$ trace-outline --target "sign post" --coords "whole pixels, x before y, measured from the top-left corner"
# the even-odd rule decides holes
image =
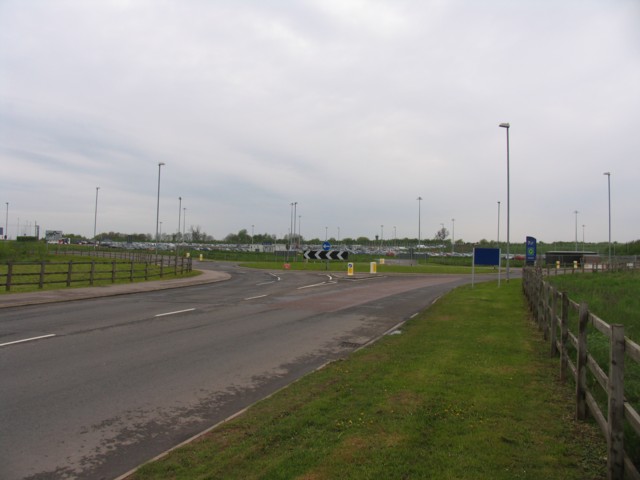
[[[501,276],[501,252],[499,248],[474,248],[473,252],[472,271],[472,287],[474,286],[475,274],[475,265],[498,266],[498,286],[500,286]]]
[[[528,236],[526,238],[526,264],[531,266],[535,264],[537,249],[537,243],[536,238]]]

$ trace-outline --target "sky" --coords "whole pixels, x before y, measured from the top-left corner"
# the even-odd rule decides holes
[[[533,235],[540,241],[608,241],[610,204],[612,241],[629,242],[640,238],[640,0],[262,0],[0,0],[0,223],[11,237],[50,229],[92,237],[94,232],[150,233],[171,233],[195,227],[219,240],[240,230],[284,236],[291,228],[294,201],[297,230],[306,238],[344,237],[433,238],[442,225],[459,241],[506,240],[508,219],[511,244]]]

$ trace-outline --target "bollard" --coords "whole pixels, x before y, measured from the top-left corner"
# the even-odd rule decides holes
[[[354,264],[350,262],[349,264],[348,262],[348,276],[353,276],[354,274]]]
[[[377,263],[375,262],[371,262],[370,265],[370,273],[373,274],[377,273]]]

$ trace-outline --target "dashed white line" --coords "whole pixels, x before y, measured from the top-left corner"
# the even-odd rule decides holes
[[[49,334],[45,335],[19,340],[10,342],[8,342],[0,344],[0,347],[27,342],[57,336],[54,334]]]
[[[268,296],[268,295],[264,294],[266,295],[261,295],[250,297],[244,299],[245,301],[250,300],[261,298]]]
[[[329,282],[324,282],[316,284],[309,285],[296,288],[299,289],[297,290],[310,288],[328,285],[338,283],[335,281],[327,281]]]
[[[188,309],[176,311],[158,314],[154,316],[156,317],[161,317],[171,315],[188,312],[196,310],[194,309],[196,308],[191,308],[189,309]]]

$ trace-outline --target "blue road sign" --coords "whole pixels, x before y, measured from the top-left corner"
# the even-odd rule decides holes
[[[536,238],[528,236],[526,238],[526,263],[534,263],[536,259],[537,247],[537,243]]]
[[[331,246],[330,242],[326,241],[325,241],[322,246],[322,247],[324,251],[329,251],[331,248]]]
[[[475,259],[473,259],[474,265],[482,265],[495,266],[500,265],[500,250],[496,248],[474,248],[473,254]]]

